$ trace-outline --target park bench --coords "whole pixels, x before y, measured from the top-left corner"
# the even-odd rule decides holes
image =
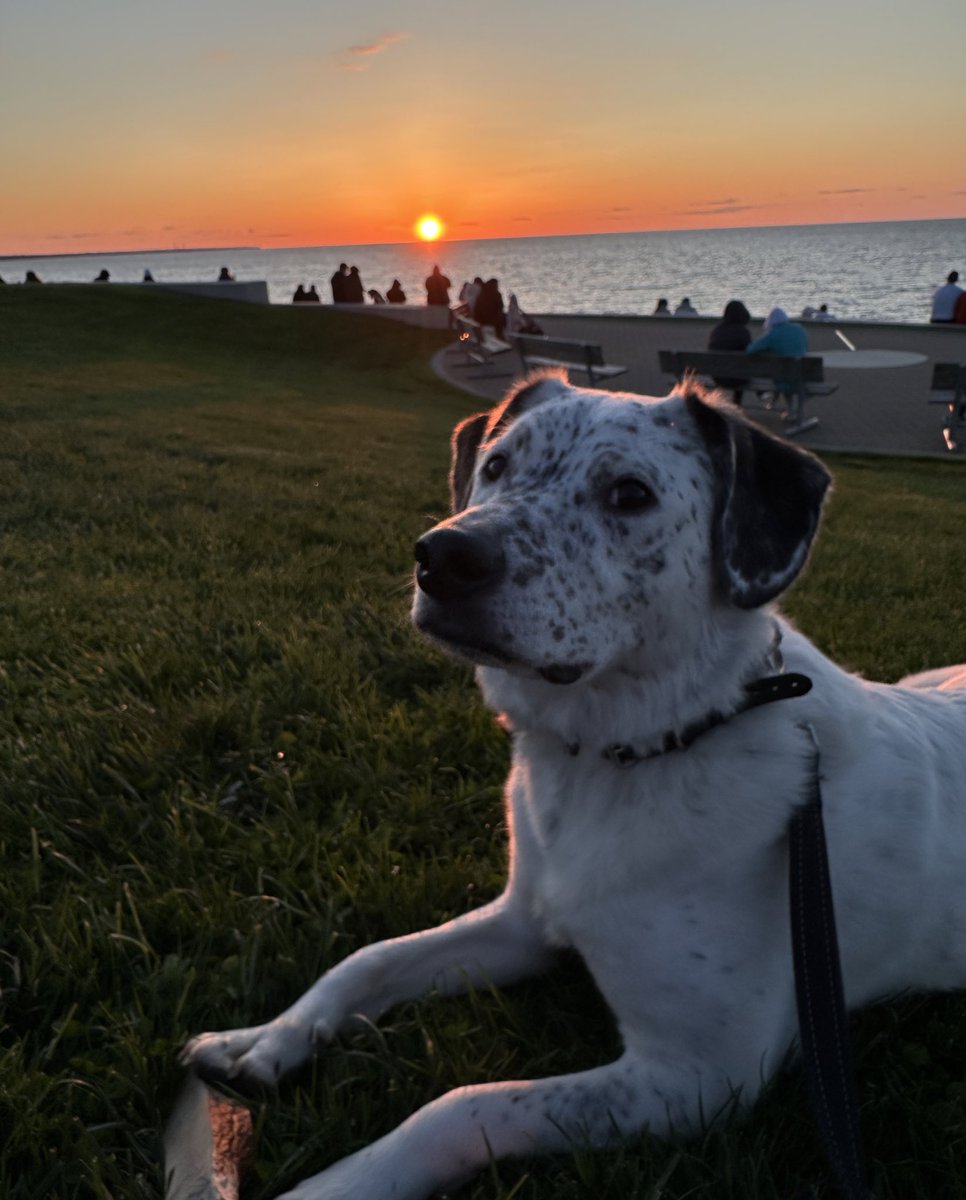
[[[943,422],[942,433],[948,450],[955,451],[959,447],[961,438],[966,436],[966,364],[958,363],[934,363],[931,387],[927,403],[943,405],[946,409]]]
[[[574,370],[586,372],[590,384],[615,377],[628,371],[626,366],[605,363],[601,345],[531,334],[511,334],[511,342],[517,351],[526,370],[536,367],[561,367],[569,371]]]
[[[677,381],[692,376],[707,379],[713,386],[715,378],[739,381],[751,391],[772,396],[777,392],[788,404],[785,432],[792,436],[818,425],[818,418],[805,416],[805,402],[812,398],[830,395],[837,390],[838,384],[827,383],[824,378],[824,366],[821,357],[798,357],[713,351],[681,351],[659,350],[659,368]]]
[[[465,355],[466,365],[476,365],[491,366],[495,357],[511,349],[510,344],[496,337],[494,333],[482,326],[468,315],[467,306],[462,306],[467,312],[459,312],[451,306],[450,313],[452,322],[458,336],[457,348]]]

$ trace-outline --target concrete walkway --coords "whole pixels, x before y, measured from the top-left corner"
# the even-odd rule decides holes
[[[807,323],[810,353],[846,350],[834,330],[839,329],[859,351],[880,350],[901,351],[924,356],[924,360],[909,366],[871,368],[826,367],[826,380],[840,384],[834,395],[808,402],[807,413],[819,418],[819,424],[794,440],[814,450],[925,455],[966,462],[966,453],[949,453],[940,434],[945,408],[926,403],[934,362],[966,362],[966,326],[899,325],[865,322]],[[627,373],[610,382],[609,388],[654,396],[667,395],[671,383],[658,369],[658,349],[704,349],[715,318],[668,318],[539,314],[537,318],[546,334],[601,344],[606,362],[627,365]],[[451,348],[436,355],[432,365],[441,377],[487,402],[496,402],[520,371],[520,363],[513,352],[500,355],[491,367],[466,366],[463,355]],[[445,329],[447,310],[432,310],[425,306],[356,306],[356,311]],[[750,399],[747,411],[753,419],[778,432],[783,431],[779,414],[753,407]],[[760,322],[751,322],[752,336],[759,336]],[[586,382],[580,373],[575,374],[574,383]]]

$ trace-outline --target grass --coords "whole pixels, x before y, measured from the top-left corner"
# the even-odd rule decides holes
[[[426,364],[442,336],[332,312],[258,309],[122,289],[0,288],[0,1131],[0,1196],[160,1197],[160,1130],[179,1087],[178,1048],[192,1032],[261,1020],[292,1000],[323,968],[364,942],[434,924],[499,892],[505,866],[499,784],[507,763],[505,741],[475,700],[469,673],[418,641],[406,623],[411,542],[446,505],[447,434],[475,403],[433,378]],[[457,1083],[579,1070],[616,1052],[609,1015],[577,962],[509,992],[403,1006],[385,1021],[326,1050],[307,1076],[254,1107],[260,1141],[247,1195],[262,1200],[390,1128],[420,1104]],[[957,463],[849,458],[832,460],[837,484],[816,554],[785,607],[833,657],[880,679],[962,658],[964,477]],[[928,997],[877,1007],[853,1022],[866,1138],[883,1198],[966,1197],[966,1006],[960,997]],[[499,1166],[461,1197],[784,1200],[823,1172],[799,1076],[788,1074],[749,1119],[678,1147],[643,1139],[617,1152]]]

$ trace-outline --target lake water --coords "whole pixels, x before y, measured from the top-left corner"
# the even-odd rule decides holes
[[[34,269],[46,282],[89,282],[105,267],[115,282],[140,282],[147,267],[158,281],[213,281],[224,264],[240,279],[267,279],[272,303],[288,303],[298,283],[316,285],[324,302],[331,298],[328,279],[341,261],[359,267],[364,286],[384,292],[397,277],[412,302],[425,300],[424,279],[435,262],[453,282],[453,299],[465,278],[497,276],[505,299],[513,292],[526,310],[537,313],[650,314],[658,297],[667,297],[672,308],[686,295],[701,314],[717,315],[730,298],[740,298],[757,317],[779,304],[795,316],[804,306],[825,303],[839,318],[910,322],[928,321],[931,294],[953,268],[966,275],[966,219],[545,237],[410,244],[274,249],[244,249],[0,259],[0,276],[9,283],[23,281],[25,270]]]

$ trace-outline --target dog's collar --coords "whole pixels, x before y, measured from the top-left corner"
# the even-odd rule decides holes
[[[749,710],[780,700],[800,697],[808,693],[813,685],[811,679],[800,673],[785,673],[781,645],[781,630],[775,623],[771,644],[761,665],[774,673],[752,679],[744,685],[744,695],[737,707],[726,713],[712,709],[680,730],[669,730],[660,736],[659,743],[646,750],[640,750],[630,743],[612,743],[600,752],[603,758],[618,767],[629,767],[671,752],[685,750],[706,732]],[[581,754],[581,743],[568,741],[566,748],[571,757]]]
[[[713,709],[681,730],[670,730],[664,733],[658,746],[641,752],[629,743],[614,743],[604,748],[601,753],[604,759],[619,767],[629,767],[671,752],[685,750],[706,732],[751,709],[780,700],[800,697],[808,693],[813,685],[811,679],[800,673],[782,673],[752,680],[745,685],[743,699],[736,709],[728,713]],[[581,752],[580,743],[567,745],[568,753],[575,756]]]

